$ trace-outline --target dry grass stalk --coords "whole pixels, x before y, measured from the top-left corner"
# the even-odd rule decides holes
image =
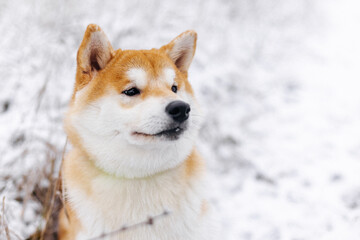
[[[30,240],[57,240],[57,235],[58,215],[62,206],[61,189],[61,172],[62,164],[65,154],[67,143],[66,139],[62,152],[62,156],[60,164],[60,170],[55,178],[54,176],[56,172],[57,158],[50,154],[49,154],[48,158],[50,162],[50,171],[45,168],[43,171],[45,173],[43,177],[49,182],[49,186],[45,187],[39,186],[41,185],[36,185],[32,193],[32,197],[36,198],[38,202],[42,205],[44,222],[43,226],[39,226],[38,230],[27,239]],[[48,148],[53,151],[52,145],[48,144]]]
[[[4,228],[5,233],[7,240],[11,240],[10,235],[10,233],[9,228],[5,219],[5,196],[3,197],[2,206],[2,224]]]
[[[48,190],[48,195],[47,199],[49,199],[51,195],[51,197],[50,204],[46,210],[45,226],[42,231],[41,233],[40,240],[44,240],[45,234],[48,228],[48,225],[51,217],[54,213],[54,208],[55,200],[58,195],[61,201],[61,194],[57,195],[59,191],[60,193],[61,191],[61,171],[64,158],[68,141],[67,138],[63,148],[61,161],[60,168],[55,184],[53,184],[52,174],[49,175],[51,175],[50,179],[51,185],[49,189]],[[54,171],[55,162],[55,158],[52,162],[52,171]],[[46,199],[46,203],[50,202]]]

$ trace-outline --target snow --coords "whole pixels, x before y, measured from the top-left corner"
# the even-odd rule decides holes
[[[62,127],[62,118],[71,94],[74,81],[76,52],[88,23],[95,23],[101,26],[113,44],[114,48],[135,49],[159,47],[187,29],[195,29],[199,35],[196,55],[188,76],[206,113],[206,121],[199,140],[199,148],[207,161],[209,170],[208,184],[215,215],[219,221],[222,239],[237,240],[337,239],[360,240],[360,96],[358,92],[360,88],[360,55],[359,2],[355,0],[279,1],[254,0],[164,1],[73,1],[55,2],[30,0],[26,1],[0,2],[0,28],[2,32],[0,62],[0,198],[5,197],[5,216],[11,230],[24,237],[33,232],[42,222],[39,203],[34,199],[27,199],[35,184],[45,185],[44,172],[52,172],[49,159],[53,159],[57,170],[66,139]],[[6,234],[0,226],[0,238]]]

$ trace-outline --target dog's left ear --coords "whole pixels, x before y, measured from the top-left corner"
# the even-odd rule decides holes
[[[179,70],[183,72],[187,72],[192,60],[195,53],[197,37],[197,33],[195,31],[189,30],[181,34],[174,39],[168,44],[160,48],[160,50],[164,51],[175,64]]]

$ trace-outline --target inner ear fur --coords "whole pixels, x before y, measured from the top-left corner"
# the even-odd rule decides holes
[[[189,30],[181,34],[174,39],[168,44],[160,48],[160,50],[164,51],[173,62],[180,71],[187,72],[192,60],[195,53],[196,48],[197,34],[194,30]]]
[[[107,37],[100,27],[94,24],[89,24],[85,32],[84,37],[78,51],[77,58],[77,70],[78,74],[86,74],[91,76],[93,73],[99,71],[104,68],[114,55],[114,51]]]

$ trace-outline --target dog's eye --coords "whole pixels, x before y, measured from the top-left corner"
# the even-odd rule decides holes
[[[133,96],[139,94],[140,94],[140,93],[139,89],[138,89],[134,87],[134,88],[129,89],[122,92],[124,94],[128,96]]]
[[[174,93],[176,93],[178,89],[177,86],[173,85],[171,89]]]

